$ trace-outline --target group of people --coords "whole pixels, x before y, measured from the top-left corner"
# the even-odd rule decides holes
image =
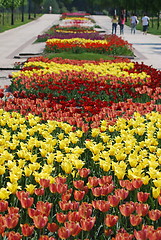
[[[120,17],[116,17],[118,16],[115,14],[112,19],[112,34],[116,34],[117,30],[117,27],[119,24],[120,28],[120,35],[123,34],[124,34],[124,27],[125,21],[126,19],[124,14],[121,14]],[[135,34],[136,30],[136,27],[139,22],[139,21],[136,15],[133,13],[130,18],[131,28],[131,33]],[[150,19],[145,13],[144,16],[142,18],[143,34],[147,34],[147,32],[149,24]]]

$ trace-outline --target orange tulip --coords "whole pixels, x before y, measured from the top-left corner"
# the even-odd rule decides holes
[[[50,237],[46,235],[42,235],[37,239],[40,240],[57,240],[53,237]]]
[[[41,215],[41,214],[40,210],[36,210],[31,208],[28,208],[28,214],[30,218],[33,218],[34,216]]]
[[[64,211],[70,210],[71,205],[70,202],[64,201],[59,201],[58,203],[61,209]]]
[[[68,192],[63,193],[61,196],[62,201],[67,201],[71,198],[72,194],[72,191],[68,190],[66,191]]]
[[[99,184],[98,179],[98,178],[94,176],[95,177],[88,177],[88,182],[90,185],[90,186],[94,187],[98,186],[98,182]]]
[[[8,207],[8,213],[10,214],[14,214],[19,213],[19,208],[17,207]]]
[[[147,231],[142,229],[143,230],[138,231],[134,230],[134,235],[137,240],[147,240]]]
[[[82,180],[76,180],[78,181],[73,181],[73,186],[78,189],[82,190],[84,186],[84,181]]]
[[[59,183],[64,184],[65,183],[67,179],[65,178],[67,177],[56,177],[55,180],[57,184],[61,184]]]
[[[114,195],[109,195],[108,198],[108,200],[110,204],[110,206],[114,207],[118,206],[119,202],[120,202],[120,198],[118,196]]]
[[[146,202],[147,201],[150,194],[151,193],[141,192],[137,192],[137,198],[139,202]]]
[[[34,226],[30,226],[29,224],[22,224],[24,225],[20,224],[21,228],[21,229],[23,236],[31,236],[33,234],[34,230]]]
[[[59,238],[64,239],[66,239],[70,237],[71,235],[70,230],[65,227],[60,227],[58,230],[58,234]]]
[[[5,217],[4,216],[0,214],[0,234],[1,236],[3,232],[4,233],[6,227],[5,224]]]
[[[62,213],[61,211],[60,213],[56,213],[56,218],[59,223],[64,223],[67,219],[67,215]]]
[[[56,232],[58,230],[59,226],[55,223],[54,222],[52,223],[48,223],[47,225],[47,229],[51,232]]]
[[[110,176],[102,176],[103,181],[108,184],[111,184],[112,182],[112,175],[108,175]]]
[[[81,232],[81,228],[78,222],[65,222],[64,224],[67,229],[69,229],[72,236],[76,236]]]
[[[140,188],[143,184],[143,181],[140,179],[133,179],[132,182],[133,187],[136,189]]]
[[[58,193],[62,194],[66,192],[68,187],[68,185],[66,184],[61,183],[57,183],[56,185],[56,189]]]
[[[45,193],[44,188],[36,188],[34,191],[34,192],[37,196],[41,196],[45,194],[43,193]]]
[[[72,221],[75,222],[79,222],[81,217],[80,218],[79,212],[74,212],[76,211],[72,212],[68,212],[68,220],[72,222]]]
[[[108,201],[102,200],[97,200],[96,203],[97,209],[98,209],[103,212],[107,212],[110,208],[110,203]]]
[[[95,188],[90,189],[92,190],[92,192],[93,196],[97,197],[101,196],[102,192],[102,187],[97,187]]]
[[[135,207],[133,203],[131,203],[127,202],[127,203],[120,205],[119,208],[120,211],[123,216],[130,216],[130,213],[131,215],[133,211],[134,213]]]
[[[108,185],[109,184],[107,184],[101,187],[101,195],[104,196],[105,196],[113,192],[114,188],[114,186],[112,183]]]
[[[105,218],[105,225],[108,227],[113,227],[118,221],[119,217],[116,215],[107,214]]]
[[[4,220],[6,228],[7,228],[11,229],[16,227],[18,223],[19,219],[19,214],[8,214],[4,216]]]
[[[85,194],[85,191],[81,191],[75,190],[74,193],[74,198],[76,201],[80,201],[84,198]]]
[[[161,195],[157,198],[159,205],[161,205]]]
[[[40,179],[40,185],[44,188],[45,188],[49,187],[50,183],[50,180],[48,179]]]
[[[8,240],[18,240],[22,239],[22,235],[20,235],[20,233],[12,231],[7,234]]]
[[[4,200],[0,200],[0,212],[5,212],[7,210],[8,206],[8,202]]]
[[[136,203],[135,205],[137,214],[140,216],[144,216],[148,214],[149,209],[149,205],[147,204],[140,203]]]
[[[55,183],[51,183],[49,184],[49,188],[51,192],[52,193],[56,193],[57,191],[57,187]]]
[[[40,201],[39,200],[36,204],[36,209],[40,211],[44,216],[49,216],[52,206],[52,203]]]
[[[148,212],[149,216],[149,218],[153,221],[157,221],[161,216],[161,211],[157,209],[154,210],[153,208],[152,210]]]
[[[30,208],[32,205],[34,201],[34,198],[30,197],[25,197],[20,200],[22,208]]]
[[[138,215],[135,215],[131,214],[130,217],[130,222],[132,226],[136,226],[140,224],[142,221],[142,217]]]
[[[96,220],[96,218],[94,217],[87,217],[89,218],[82,219],[81,218],[80,223],[82,230],[86,231],[90,231],[93,227]]]
[[[123,200],[127,198],[129,193],[129,191],[122,188],[123,189],[116,189],[115,191],[115,195],[119,197],[121,201],[122,200]]]
[[[92,212],[92,205],[85,202],[84,202],[79,206],[79,210],[78,210],[81,217],[84,218],[89,218],[91,216]]]
[[[117,233],[114,239],[115,240],[132,240],[133,239],[133,235],[128,233]]]
[[[16,194],[17,198],[21,201],[21,199],[26,198],[30,197],[29,196],[29,192],[21,191],[17,191]]]
[[[41,229],[45,227],[48,221],[48,217],[46,216],[40,215],[36,215],[38,216],[34,216],[33,219],[34,224],[36,228]]]
[[[90,169],[84,168],[78,170],[79,175],[83,178],[86,178],[90,173]]]

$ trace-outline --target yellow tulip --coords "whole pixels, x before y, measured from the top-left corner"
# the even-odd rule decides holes
[[[158,196],[160,195],[160,188],[156,188],[152,187],[152,194],[155,199],[159,197]]]
[[[30,192],[28,193],[33,194],[35,190],[36,186],[37,185],[30,184],[25,186],[27,187],[25,188],[27,192]]]
[[[24,173],[26,177],[27,177],[31,176],[32,172],[32,171],[29,167],[25,166],[24,169]]]
[[[71,173],[73,169],[72,164],[68,161],[64,161],[61,163],[61,167],[65,173],[70,174]]]
[[[9,192],[6,188],[1,188],[0,191],[0,199],[4,200],[9,199],[10,194],[10,190]]]
[[[6,170],[5,166],[1,166],[0,164],[0,175],[3,175],[4,174]]]
[[[15,194],[17,191],[18,190],[22,188],[16,183],[13,183],[7,182],[7,189],[11,192],[9,193]]]

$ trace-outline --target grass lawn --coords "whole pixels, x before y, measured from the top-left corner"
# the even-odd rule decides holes
[[[44,56],[49,58],[50,59],[57,57],[60,57],[64,59],[68,59],[81,60],[98,60],[102,59],[107,60],[111,60],[115,58],[104,54],[90,53],[85,52],[83,53],[78,54],[66,52],[62,52],[60,53],[45,53]]]

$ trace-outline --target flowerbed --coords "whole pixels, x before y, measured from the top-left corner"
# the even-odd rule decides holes
[[[75,239],[88,240],[104,239],[113,240],[127,239],[148,240],[161,239],[161,200],[160,181],[161,171],[160,167],[161,161],[161,109],[160,104],[161,94],[161,72],[143,64],[134,63],[127,59],[119,58],[109,61],[102,60],[98,61],[80,61],[57,58],[51,59],[42,57],[28,59],[21,70],[12,76],[11,92],[0,91],[0,126],[1,131],[0,148],[0,233],[1,239],[16,240],[22,239],[43,240]],[[116,44],[120,39],[116,38]]]

